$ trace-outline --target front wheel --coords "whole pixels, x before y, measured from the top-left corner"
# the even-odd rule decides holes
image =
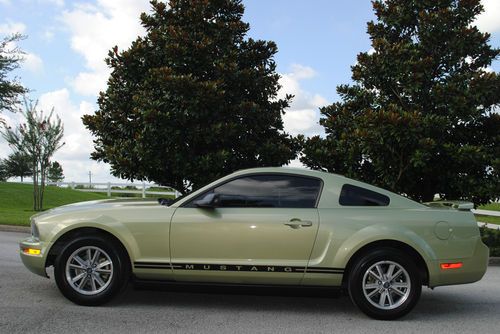
[[[362,257],[355,263],[353,268],[350,272],[348,286],[349,294],[353,302],[366,314],[371,317],[376,319],[387,320],[396,319],[405,315],[412,310],[420,298],[422,282],[418,269],[412,259],[399,251],[391,248],[383,248],[369,253]]]
[[[118,293],[128,280],[128,265],[125,258],[121,253],[118,245],[104,237],[96,235],[77,238],[66,245],[55,261],[54,272],[56,283],[58,287],[65,297],[74,302],[81,305],[100,305],[107,302]]]

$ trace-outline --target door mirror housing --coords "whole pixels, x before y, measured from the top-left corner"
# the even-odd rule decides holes
[[[220,198],[219,194],[213,193],[209,193],[201,199],[194,202],[195,206],[199,208],[203,208],[212,209],[216,208],[219,204],[220,200]]]

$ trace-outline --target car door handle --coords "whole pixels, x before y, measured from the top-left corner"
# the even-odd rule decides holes
[[[301,227],[309,227],[313,225],[312,223],[313,222],[308,220],[304,220],[293,218],[295,219],[291,219],[288,223],[284,223],[284,225],[286,225],[294,229],[297,229]]]

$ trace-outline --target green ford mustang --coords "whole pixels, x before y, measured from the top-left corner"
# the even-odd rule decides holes
[[[337,175],[302,169],[280,168],[260,168],[240,171],[220,179],[168,205],[143,201],[107,200],[74,204],[54,209],[32,217],[32,236],[20,243],[20,255],[26,267],[36,274],[47,276],[46,267],[53,266],[56,283],[66,298],[83,305],[97,305],[107,302],[130,281],[165,281],[290,286],[342,287],[347,290],[353,302],[369,316],[380,319],[394,319],[408,313],[418,301],[422,285],[433,287],[474,282],[481,279],[487,268],[488,248],[482,243],[474,216],[464,204],[433,206],[421,204],[385,190]]]

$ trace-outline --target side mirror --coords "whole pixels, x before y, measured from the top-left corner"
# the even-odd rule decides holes
[[[195,205],[200,208],[215,209],[213,208],[217,207],[220,201],[220,197],[219,194],[211,193],[209,193],[203,198],[199,200],[194,202]]]
[[[170,205],[174,202],[173,199],[167,198],[158,198],[158,203],[161,205],[169,206]]]

